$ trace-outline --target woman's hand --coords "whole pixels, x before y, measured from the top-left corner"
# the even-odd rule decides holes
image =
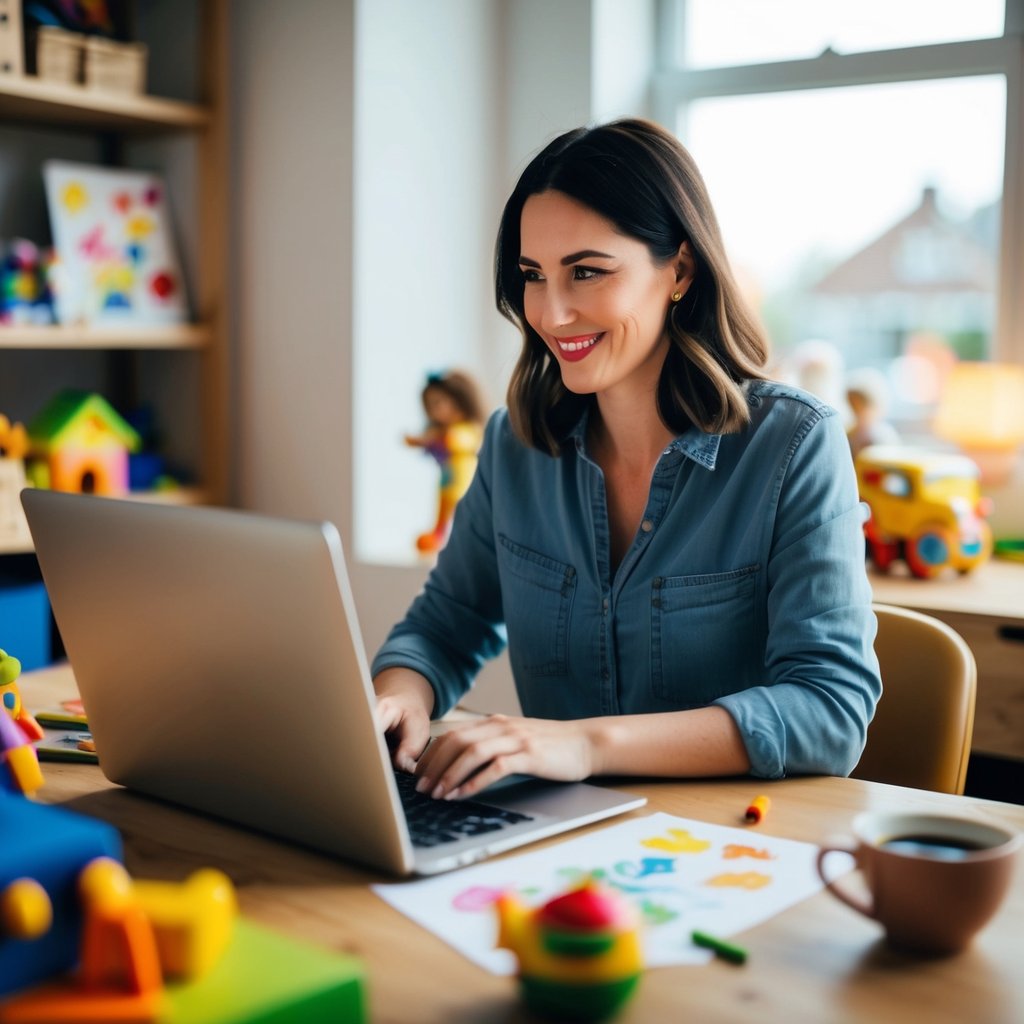
[[[378,724],[387,737],[395,767],[410,773],[415,770],[417,761],[430,739],[430,716],[434,702],[434,693],[426,678],[410,669],[394,668],[384,670],[373,680],[377,696],[376,713]]]
[[[454,725],[446,733],[434,739],[414,769],[419,777],[417,789],[438,798],[450,799],[472,796],[504,776],[521,773],[562,781],[577,781],[594,774],[594,752],[584,721],[560,721],[493,715],[476,721]]]

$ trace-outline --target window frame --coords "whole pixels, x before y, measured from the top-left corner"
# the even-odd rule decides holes
[[[1005,0],[1004,33],[997,37],[846,54],[827,50],[817,57],[764,63],[695,69],[681,68],[675,61],[685,23],[685,0],[657,0],[657,36],[656,65],[652,82],[652,111],[656,120],[673,129],[684,123],[687,103],[706,98],[1002,74],[1006,80],[1006,111],[996,324],[990,360],[1024,364],[1024,0]]]

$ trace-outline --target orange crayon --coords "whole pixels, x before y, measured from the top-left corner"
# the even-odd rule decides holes
[[[767,796],[759,795],[752,800],[745,813],[745,820],[750,823],[758,823],[763,820],[768,811],[770,804],[770,800]]]

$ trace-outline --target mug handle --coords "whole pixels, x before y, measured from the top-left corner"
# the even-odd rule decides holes
[[[835,852],[841,852],[856,856],[856,849],[839,846],[824,846],[819,849],[816,862],[817,871],[827,890],[834,896],[851,908],[865,916],[874,919],[873,907],[867,902],[857,898],[844,891],[835,881],[827,878],[824,871],[824,861],[829,854]]]

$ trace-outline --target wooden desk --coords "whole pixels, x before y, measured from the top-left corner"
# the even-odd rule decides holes
[[[961,634],[974,652],[978,667],[979,680],[972,752],[1024,761],[1024,564],[1008,560],[993,559],[972,573],[933,580],[923,580],[912,577],[898,566],[888,575],[871,570],[869,575],[876,600],[917,610],[941,619]]]
[[[487,974],[379,899],[368,888],[383,877],[284,843],[136,795],[108,783],[95,766],[48,764],[41,799],[107,820],[120,829],[125,842],[127,867],[135,877],[181,879],[200,866],[218,866],[234,880],[244,914],[282,931],[361,957],[366,964],[372,1020],[378,1024],[497,1024],[531,1020],[523,1012],[512,980]],[[823,892],[737,937],[751,955],[743,968],[718,961],[699,967],[656,968],[647,973],[637,995],[618,1019],[624,1024],[693,1020],[710,1023],[739,1021],[880,1022],[914,1020],[1008,1024],[1024,1020],[1024,862],[1018,866],[1010,898],[968,951],[951,959],[917,959],[891,951],[880,938],[880,929]],[[717,824],[736,825],[753,792],[762,789],[772,797],[771,812],[759,829],[764,833],[817,843],[845,833],[854,814],[867,809],[958,813],[1024,831],[1024,807],[903,789],[849,779],[809,778],[767,784],[744,781],[651,782],[631,780],[623,787],[646,795],[650,802],[639,814],[661,811]],[[21,690],[30,709],[50,702],[60,677],[27,675]]]

